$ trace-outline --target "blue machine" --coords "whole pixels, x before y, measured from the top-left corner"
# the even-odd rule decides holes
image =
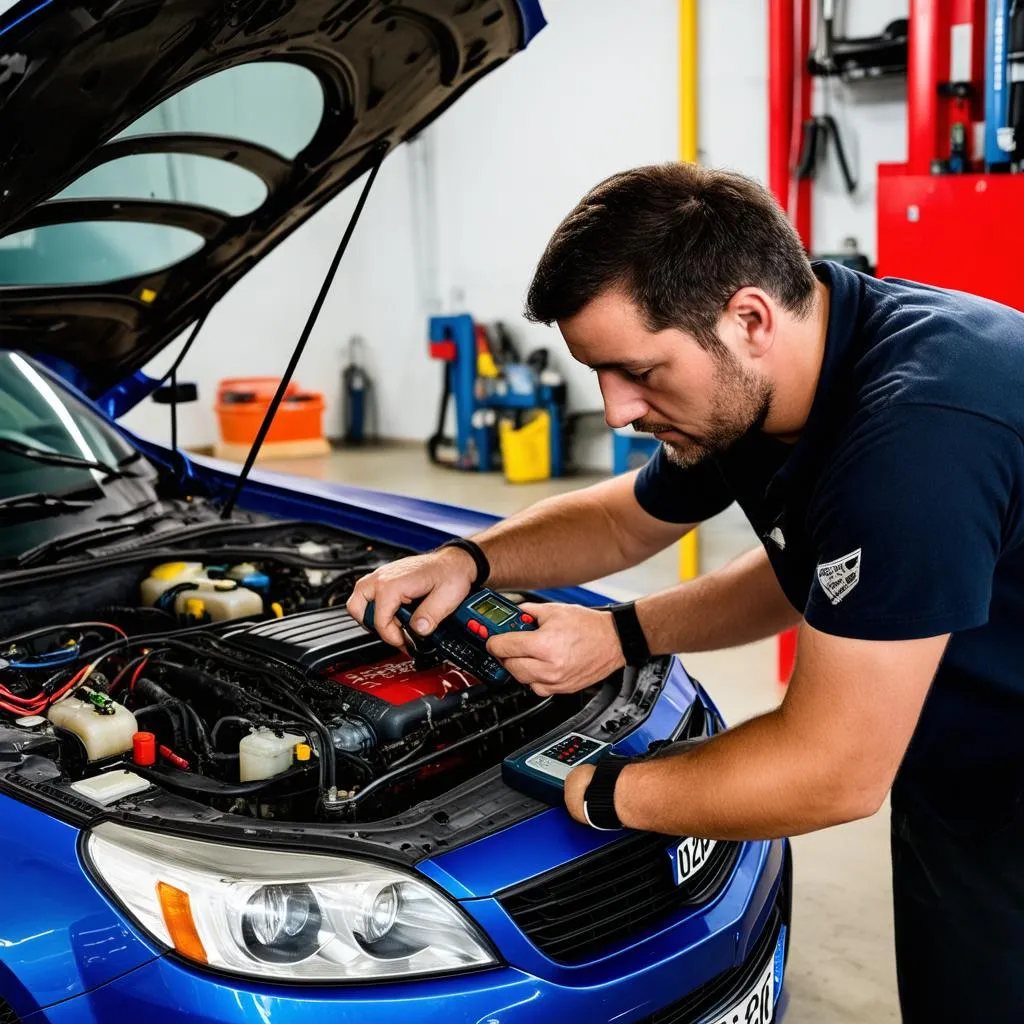
[[[988,0],[985,81],[985,161],[987,169],[998,171],[1011,170],[1014,162],[1019,161],[1024,142],[1021,136],[1024,132],[1024,4],[1017,0]]]
[[[612,430],[613,450],[613,474],[617,475],[629,471],[632,456],[639,455],[645,460],[653,456],[661,445],[657,438],[648,435],[633,433],[627,434]]]
[[[564,386],[545,384],[533,367],[521,363],[503,365],[497,378],[479,377],[477,370],[478,344],[477,325],[469,314],[430,317],[429,336],[431,356],[445,362],[445,388],[437,432],[428,447],[435,462],[437,444],[442,438],[446,408],[449,397],[455,401],[455,465],[462,469],[492,470],[497,441],[497,418],[503,413],[520,413],[535,410],[547,411],[550,422],[551,476],[560,477],[564,472],[563,441]]]
[[[1010,0],[987,0],[987,22],[985,96],[985,162],[988,169],[1004,169],[1010,164],[1011,154],[1004,146],[1008,127],[1009,103],[1009,84],[1007,54]]]

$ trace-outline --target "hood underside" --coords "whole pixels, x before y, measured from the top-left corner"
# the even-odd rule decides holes
[[[35,284],[0,274],[0,337],[4,346],[34,353],[54,367],[73,367],[76,382],[96,399],[136,371],[206,311],[280,241],[370,167],[380,154],[419,131],[478,79],[520,49],[543,22],[535,0],[55,0],[41,5],[27,0],[0,17],[0,243],[33,238],[56,226],[127,224],[197,237],[196,250],[168,265],[94,283],[87,277]],[[191,131],[132,132],[128,129],[147,113],[210,76],[253,63],[290,65],[311,72],[322,90],[322,114],[307,144],[291,156],[250,138]],[[266,198],[243,213],[176,198],[115,195],[68,196],[60,193],[85,176],[125,159],[199,157],[255,175]],[[20,249],[2,254],[16,267]]]

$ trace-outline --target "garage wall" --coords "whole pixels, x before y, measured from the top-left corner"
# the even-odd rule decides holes
[[[875,210],[877,194],[877,164],[904,162],[907,156],[906,78],[897,78],[889,81],[866,82],[848,86],[836,81],[815,82],[815,111],[821,113],[830,113],[836,118],[851,167],[859,181],[856,193],[851,197],[846,193],[834,151],[830,150],[815,186],[813,248],[818,252],[837,252],[846,236],[856,237],[860,248],[874,263],[877,255]],[[876,35],[892,20],[908,16],[909,0],[857,0],[846,4],[845,35],[852,37]]]
[[[676,158],[678,150],[677,1],[657,0],[627,5],[618,0],[545,0],[549,25],[527,50],[473,89],[414,144],[390,155],[298,372],[299,382],[324,391],[328,400],[327,432],[336,435],[341,431],[340,375],[349,336],[362,333],[368,341],[367,363],[377,386],[383,434],[397,438],[425,438],[434,426],[440,368],[426,357],[425,320],[430,311],[471,311],[483,321],[504,320],[526,349],[547,345],[568,380],[574,410],[599,410],[600,398],[593,374],[568,360],[556,331],[521,321],[522,300],[537,258],[555,225],[586,190],[607,175],[627,166]],[[182,410],[184,443],[210,444],[217,434],[211,406],[218,378],[243,373],[280,373],[355,200],[356,185],[279,248],[226,298],[210,318],[202,341],[183,367],[183,376],[200,381],[201,403]],[[766,4],[761,0],[704,0],[700,7],[700,132],[702,160],[765,178],[767,166],[767,101]],[[845,196],[831,155],[816,189],[814,242],[817,251],[835,250],[850,233],[873,258],[875,165],[906,156],[904,84],[855,89],[834,85],[817,99],[839,119],[851,159],[865,181],[854,200]],[[908,0],[859,0],[848,14],[848,34],[874,34],[890,19],[906,13]],[[166,437],[167,409],[147,404],[129,416],[128,424],[144,433]],[[580,453],[593,466],[610,466],[608,435],[599,427]]]

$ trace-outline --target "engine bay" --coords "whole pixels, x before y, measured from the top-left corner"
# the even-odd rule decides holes
[[[490,684],[440,658],[398,651],[350,617],[344,606],[358,578],[405,553],[326,527],[269,525],[191,547],[142,552],[109,566],[64,568],[0,596],[0,617],[7,635],[0,640],[0,761],[6,741],[21,753],[46,758],[77,796],[102,807],[156,788],[228,815],[295,822],[380,820],[438,795],[472,777],[579,712],[593,694],[543,699],[518,683]]]

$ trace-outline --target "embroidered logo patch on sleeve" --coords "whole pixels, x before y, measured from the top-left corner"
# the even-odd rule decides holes
[[[820,564],[817,568],[817,578],[823,590],[835,606],[859,583],[862,549],[858,549],[836,560]]]

